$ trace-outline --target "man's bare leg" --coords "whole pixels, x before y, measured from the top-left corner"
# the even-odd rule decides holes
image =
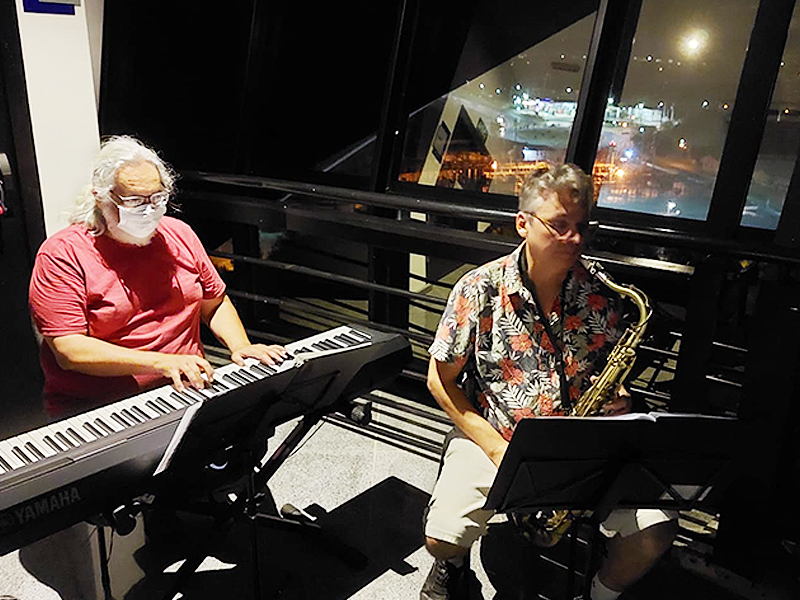
[[[470,548],[460,546],[432,538],[426,536],[426,549],[435,559],[443,561],[448,560],[457,564],[469,552]]]
[[[608,544],[608,554],[598,574],[599,581],[612,592],[620,593],[637,581],[651,569],[671,545],[677,533],[678,528],[677,519],[656,524],[643,530],[625,537],[619,536],[612,538]]]

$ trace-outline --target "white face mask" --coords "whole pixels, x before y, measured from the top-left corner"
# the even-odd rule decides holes
[[[154,233],[160,220],[166,214],[166,205],[157,206],[147,203],[143,205],[135,208],[129,208],[118,206],[119,221],[118,226],[119,229],[135,238],[142,239],[147,239]]]

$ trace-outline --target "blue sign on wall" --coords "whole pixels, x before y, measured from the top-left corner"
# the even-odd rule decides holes
[[[64,14],[75,15],[75,9],[74,5],[61,3],[49,2],[44,2],[37,0],[23,0],[23,7],[25,12],[60,14]]]

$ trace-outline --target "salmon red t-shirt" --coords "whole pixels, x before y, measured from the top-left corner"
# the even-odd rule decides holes
[[[141,247],[119,243],[107,235],[94,236],[81,225],[72,225],[48,238],[37,252],[29,290],[29,301],[35,325],[43,336],[56,337],[71,334],[83,334],[131,349],[170,353],[203,355],[200,333],[200,300],[220,297],[225,291],[225,285],[206,253],[200,241],[188,225],[172,217],[163,217],[150,244]],[[136,394],[140,390],[168,382],[156,373],[115,377],[98,377],[60,369],[47,342],[41,344],[40,359],[45,378],[44,400],[51,414],[76,403],[89,404],[108,402]]]

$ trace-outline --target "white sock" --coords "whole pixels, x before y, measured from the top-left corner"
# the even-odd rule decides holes
[[[621,593],[621,591],[615,591],[605,586],[600,580],[597,574],[593,578],[591,584],[591,596],[592,600],[615,600]]]

